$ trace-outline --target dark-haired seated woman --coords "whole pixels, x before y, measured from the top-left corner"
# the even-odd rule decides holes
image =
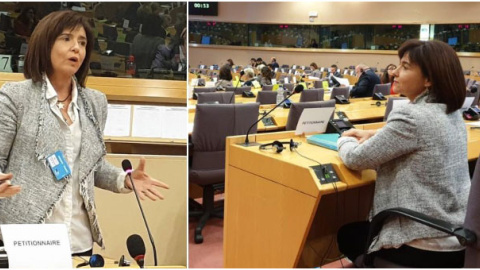
[[[339,155],[347,167],[355,170],[376,169],[377,173],[372,214],[375,215],[385,209],[401,207],[424,213],[438,219],[459,225],[463,224],[470,184],[467,155],[467,137],[465,125],[459,111],[465,99],[465,82],[460,62],[454,50],[441,41],[427,41],[409,40],[402,45],[398,52],[400,64],[393,72],[394,91],[406,96],[411,102],[392,111],[384,128],[372,131],[352,129],[344,133],[338,141]],[[398,264],[410,267],[451,268],[463,266],[464,250],[456,238],[416,222],[396,217],[386,221],[378,236],[369,247],[368,252]],[[344,225],[338,232],[338,242],[340,251],[353,261],[364,252],[366,238],[370,227],[369,221]]]

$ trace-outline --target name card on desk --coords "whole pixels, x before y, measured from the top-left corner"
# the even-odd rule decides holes
[[[11,67],[12,56],[10,55],[1,55],[0,53],[0,71],[3,72],[13,72],[12,68]]]
[[[46,269],[57,268],[68,269],[72,268],[71,253],[69,240],[65,224],[9,224],[7,225],[0,225],[1,229],[6,252],[7,252],[10,269]]]
[[[295,133],[297,135],[301,134],[316,133],[323,133],[326,131],[328,122],[335,108],[333,107],[326,107],[324,108],[305,108],[302,113],[298,122]]]
[[[115,136],[126,137],[130,136],[131,116],[131,111],[132,105],[118,105],[108,104],[108,114],[106,124],[104,131],[104,136]]]

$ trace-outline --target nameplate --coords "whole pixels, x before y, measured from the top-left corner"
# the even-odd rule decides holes
[[[10,55],[1,55],[0,53],[0,71],[3,72],[13,72],[12,68],[11,67],[12,56]]]
[[[7,252],[10,269],[19,269],[64,268],[62,269],[72,268],[71,252],[67,229],[65,224],[9,224],[5,225],[0,225],[6,252]]]
[[[325,133],[327,126],[329,120],[335,108],[333,107],[326,107],[324,108],[305,108],[302,113],[297,124],[295,132],[296,135],[304,134],[317,133]]]

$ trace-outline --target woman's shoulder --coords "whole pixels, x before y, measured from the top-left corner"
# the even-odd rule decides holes
[[[5,95],[12,96],[22,97],[26,95],[31,93],[34,89],[40,89],[41,87],[41,83],[34,83],[31,79],[27,79],[27,80],[12,82],[8,82],[3,85],[0,89],[0,92]]]
[[[86,87],[85,87],[81,89],[83,90],[82,91],[88,100],[95,102],[101,102],[106,101],[106,95],[102,92],[98,90]]]

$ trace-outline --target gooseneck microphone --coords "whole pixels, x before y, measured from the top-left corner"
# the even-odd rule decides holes
[[[146,251],[145,246],[143,239],[139,235],[135,234],[131,235],[127,238],[127,248],[129,253],[132,258],[136,261],[140,268],[144,268],[144,259]]]
[[[242,145],[247,147],[253,145],[258,145],[258,143],[250,143],[249,140],[248,136],[252,128],[259,122],[267,116],[274,110],[279,106],[293,95],[296,93],[299,93],[303,91],[304,90],[304,86],[300,84],[298,84],[294,89],[294,91],[285,98],[273,108],[265,114],[259,119],[251,125],[247,132],[246,136],[245,141]]]
[[[144,221],[150,241],[153,249],[154,259],[154,265],[157,266],[157,256],[156,247],[147,222],[143,209],[140,202],[134,182],[131,176],[132,171],[133,171],[131,163],[128,159],[126,159],[122,161],[122,167],[123,169],[127,174],[129,178],[132,185],[133,190],[135,194],[137,202],[141,212],[142,217]],[[143,239],[142,242],[143,244]]]

